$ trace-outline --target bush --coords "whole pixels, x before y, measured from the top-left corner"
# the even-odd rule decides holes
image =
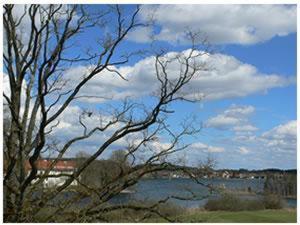
[[[124,208],[124,209],[115,210],[110,212],[107,212],[101,215],[108,221],[121,223],[120,222],[124,223],[143,222],[148,222],[148,220],[153,221],[151,220],[158,221],[164,221],[160,216],[153,212],[152,213],[148,211],[128,209]],[[179,216],[185,213],[185,209],[174,204],[170,203],[163,203],[154,208],[156,209],[155,210],[165,217],[175,219]],[[133,205],[139,207],[149,207],[157,203],[158,202],[152,201],[138,201],[134,200],[127,204],[129,205]],[[102,221],[92,221],[95,222],[104,222]]]
[[[209,211],[216,211],[220,210],[225,211],[235,211],[252,210],[273,209],[282,209],[284,206],[284,202],[280,196],[276,195],[272,195],[270,194],[266,195],[261,199],[250,200],[248,199],[242,199],[235,195],[226,193],[226,194],[221,195],[221,197],[216,199],[209,199],[207,203],[205,204],[204,208]]]
[[[270,194],[274,194],[284,196],[296,196],[297,194],[297,175],[296,173],[294,174],[283,174],[280,176],[272,175],[268,175],[264,185],[264,192]]]
[[[284,203],[281,197],[277,195],[267,194],[269,195],[265,195],[263,199],[263,203],[266,209],[279,209],[283,208],[284,204]]]
[[[234,195],[230,194],[223,194],[220,198],[216,199],[209,199],[207,203],[205,204],[204,208],[207,210],[212,211],[216,211],[220,210],[225,211],[233,211],[254,210],[261,210],[265,208],[264,205],[261,200],[254,200],[242,199]]]

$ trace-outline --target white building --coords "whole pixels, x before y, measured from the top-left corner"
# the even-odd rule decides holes
[[[37,175],[43,176],[42,175],[46,173],[44,172],[48,172],[48,173],[47,177],[43,179],[43,186],[46,187],[53,187],[61,185],[68,179],[70,178],[70,175],[72,175],[76,169],[76,161],[72,159],[61,159],[54,163],[54,159],[42,159],[38,160],[36,165],[38,170]],[[69,185],[72,186],[77,186],[79,181],[75,180]],[[28,170],[30,170],[30,166],[28,162]],[[36,183],[39,180],[35,180]]]

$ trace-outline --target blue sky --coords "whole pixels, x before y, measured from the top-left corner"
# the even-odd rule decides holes
[[[155,25],[134,30],[118,48],[118,52],[113,59],[117,61],[123,53],[142,49],[150,50],[154,47],[150,36],[155,38],[154,46],[165,48],[169,52],[175,52],[180,53],[189,49],[190,45],[183,33],[188,29],[205,35],[214,48],[213,54],[205,62],[212,65],[215,70],[201,75],[188,86],[187,90],[193,90],[206,96],[203,101],[196,103],[179,102],[171,105],[175,111],[167,121],[175,132],[180,129],[178,125],[181,120],[192,115],[196,116],[195,125],[203,126],[201,132],[193,137],[188,137],[182,141],[190,144],[186,153],[179,153],[169,159],[184,157],[188,165],[197,165],[210,156],[216,160],[217,168],[245,168],[249,169],[274,168],[296,168],[296,141],[297,137],[296,122],[296,69],[297,65],[296,10],[296,5],[143,5],[138,18],[142,22],[146,22],[149,14],[154,12]],[[127,64],[115,68],[129,80],[127,83],[113,74],[107,73],[101,75],[88,83],[87,87],[83,89],[81,94],[89,94],[109,97],[114,96],[115,102],[87,99],[75,102],[60,118],[61,124],[56,130],[54,135],[63,141],[81,132],[80,126],[76,125],[78,121],[78,114],[83,108],[95,111],[104,110],[109,102],[117,106],[119,101],[127,95],[134,101],[142,102],[147,105],[152,105],[152,98],[145,97],[157,89],[157,83],[150,52],[146,55],[131,58]],[[95,40],[113,32],[114,17],[107,16],[110,26],[106,27],[104,32],[95,27],[89,29],[74,40],[78,43],[76,50],[69,51],[67,55],[74,55],[84,47],[90,46],[95,52],[98,48]],[[67,156],[73,156],[79,151],[86,149],[92,154],[104,140],[106,135],[94,137],[73,147]],[[76,64],[66,70],[66,77],[70,79],[70,86],[85,73],[88,66],[84,64]],[[125,6],[124,15],[125,20],[129,18],[134,6]],[[103,6],[93,5],[88,7],[91,12],[100,10]],[[124,141],[112,146],[111,150],[122,148]],[[167,144],[169,138],[162,136],[160,146]],[[169,68],[171,74],[176,74],[176,68]],[[108,157],[112,151],[107,151],[103,157]]]
[[[254,35],[248,33],[240,35],[224,34],[224,38],[212,36],[212,42],[216,54],[235,58],[242,65],[251,65],[256,71],[249,80],[243,81],[243,70],[238,74],[240,81],[231,86],[226,87],[226,83],[221,91],[227,91],[246,82],[250,82],[257,77],[265,77],[259,81],[264,83],[253,84],[261,88],[244,86],[250,89],[241,96],[237,95],[206,99],[196,104],[188,103],[175,103],[172,107],[176,111],[168,120],[174,130],[179,130],[178,122],[190,115],[196,115],[200,124],[204,124],[204,127],[197,137],[187,138],[183,141],[191,144],[185,155],[189,164],[197,165],[207,157],[216,158],[217,168],[244,168],[253,169],[274,167],[283,168],[296,168],[296,160],[295,128],[296,120],[296,20],[295,13],[291,15],[297,9],[292,6],[269,6],[265,8],[261,5],[251,6],[251,14],[243,13],[243,6],[239,6],[221,5],[218,9],[202,5],[200,10],[208,11],[205,25],[201,22],[204,18],[196,16],[192,18],[185,18],[185,23],[176,17],[175,13],[183,13],[188,17],[200,9],[196,7],[169,5],[156,6],[157,20],[154,28],[146,30],[135,30],[119,48],[119,52],[143,49],[148,49],[151,43],[145,36],[146,32],[156,35],[156,44],[171,51],[181,52],[189,48],[189,43],[179,35],[185,27],[189,27],[196,31],[203,27],[205,36],[220,35],[218,28],[241,30],[245,27],[253,27]],[[213,15],[223,9],[227,11],[235,7],[233,15],[223,14],[224,18],[214,19]],[[146,59],[142,57],[135,57],[126,65],[132,67]],[[145,15],[153,6],[144,6],[140,16],[141,20],[145,19]],[[268,85],[269,80],[263,80],[270,75],[277,76],[274,84]],[[88,32],[86,38],[91,39],[98,35],[96,30]],[[234,110],[245,110],[245,114],[230,114]],[[272,21],[265,24],[261,20],[267,17]],[[208,23],[212,27],[217,26],[216,30],[211,30],[207,27]],[[227,125],[221,125],[226,120],[233,120]],[[142,68],[135,76],[142,76]],[[237,19],[242,20],[237,24],[233,20]],[[146,79],[150,86],[155,85]],[[164,30],[168,31],[166,35],[162,34]],[[130,6],[127,9],[129,13],[132,7]],[[221,24],[224,19],[227,23]],[[148,99],[145,104],[150,104]]]
[[[175,107],[177,114],[171,119],[175,123],[183,115],[192,112],[198,115],[204,123],[210,118],[218,115],[233,105],[240,107],[252,106],[255,110],[247,119],[252,126],[256,127],[256,130],[247,134],[250,137],[254,136],[257,140],[262,135],[266,135],[271,130],[274,132],[284,132],[283,129],[293,124],[294,136],[296,133],[295,127],[296,113],[296,83],[292,83],[283,87],[277,87],[268,89],[265,93],[257,92],[241,97],[224,98],[219,100],[211,101],[205,101],[194,105],[189,103],[183,104],[179,104]],[[198,157],[205,157],[206,154],[216,159],[218,168],[263,168],[267,167],[296,168],[296,144],[289,146],[293,150],[286,152],[277,152],[283,150],[285,146],[274,145],[269,143],[262,144],[260,140],[249,143],[246,140],[241,143],[234,141],[230,141],[239,135],[231,131],[229,127],[219,130],[214,127],[206,127],[200,134],[197,140],[209,146],[217,145],[219,147],[224,148],[224,152],[210,152],[200,153],[200,151],[192,151],[191,158],[196,159],[193,163],[197,163]],[[268,74],[276,74],[282,77],[296,77],[296,48],[296,30],[285,35],[281,36],[275,34],[270,38],[266,40],[259,40],[255,43],[246,44],[232,43],[215,44],[216,51],[234,57],[243,63],[250,64],[255,67],[259,73]],[[166,42],[165,45],[172,50],[181,50],[184,46]],[[275,20],[280,19],[268,14],[267,9],[264,16]],[[232,149],[242,149],[243,154],[238,153]],[[169,20],[167,26],[172,24]],[[284,138],[277,143],[285,141]],[[290,21],[297,19],[292,17]],[[173,25],[177,24],[173,20]],[[174,12],[177,10],[172,7]],[[239,40],[236,42],[243,42]],[[251,23],[249,20],[246,22]]]

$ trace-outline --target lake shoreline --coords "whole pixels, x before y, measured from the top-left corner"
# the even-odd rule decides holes
[[[217,192],[210,193],[208,189],[202,185],[198,184],[189,178],[175,178],[171,179],[165,178],[142,178],[136,185],[131,188],[135,191],[132,193],[124,193],[113,202],[121,203],[132,200],[142,201],[147,200],[158,201],[168,196],[191,196],[191,192],[187,191],[188,189],[198,196],[209,196],[214,197],[218,194],[223,192],[227,192],[235,194],[244,198],[250,198],[263,197],[264,180],[260,179],[227,179],[223,178],[213,179],[200,179],[203,183],[211,185],[215,187],[224,187],[218,189],[218,193]],[[208,199],[208,198],[200,200],[190,200],[182,201],[171,198],[170,202],[182,207],[189,208],[195,208],[202,207]],[[297,198],[289,198],[295,196],[290,196],[286,199],[284,198],[288,206],[296,207]]]

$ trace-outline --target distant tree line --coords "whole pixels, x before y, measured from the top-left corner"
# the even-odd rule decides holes
[[[92,162],[82,174],[80,180],[82,184],[95,188],[99,188],[104,186],[110,182],[117,177],[121,177],[123,174],[127,173],[130,168],[130,164],[126,156],[126,152],[121,150],[115,150],[111,155],[109,159],[96,160]],[[83,152],[79,152],[76,156],[78,165],[84,162],[90,156]]]
[[[293,173],[285,173],[279,176],[275,174],[270,174],[270,172],[267,176],[264,186],[264,192],[267,194],[274,194],[286,197],[295,197],[297,194],[297,175]]]

